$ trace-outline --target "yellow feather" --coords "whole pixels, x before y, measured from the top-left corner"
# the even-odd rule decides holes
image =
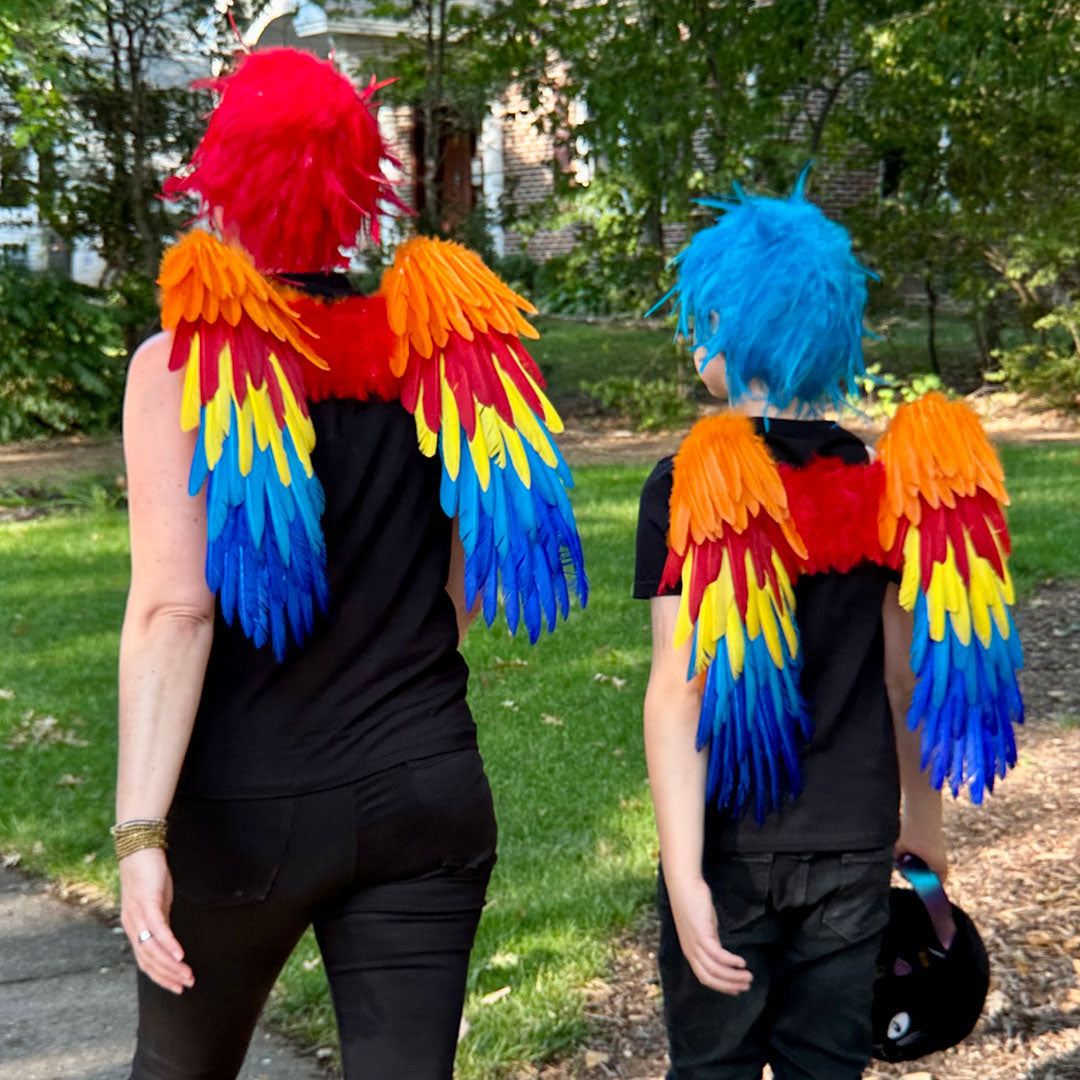
[[[224,387],[220,387],[205,409],[205,433],[204,444],[208,466],[211,470],[215,468],[221,457],[224,440],[230,428],[231,422],[231,398]]]
[[[762,633],[761,612],[756,594],[760,591],[756,584],[752,557],[749,551],[745,551],[745,566],[748,593],[746,617],[746,626],[748,637],[752,642]]]
[[[252,469],[254,445],[252,428],[254,423],[250,396],[245,401],[239,415],[237,428],[238,444],[238,458],[241,475],[247,476]],[[248,378],[249,394],[250,395],[250,378]]]
[[[693,633],[693,625],[689,617],[689,584],[691,579],[693,562],[693,554],[689,553],[684,561],[682,569],[682,582],[683,586],[677,616],[673,642],[676,649],[684,645],[691,637]]]
[[[257,389],[251,388],[248,395],[252,408],[256,441],[261,451],[267,449],[270,444],[273,432],[277,432],[277,428],[268,392],[264,386]]]
[[[714,581],[708,585],[703,592],[702,603],[698,618],[697,653],[695,660],[695,670],[701,671],[715,656],[716,644],[723,631],[717,599],[718,590]]]
[[[539,399],[547,428],[553,435],[563,432],[563,421],[541,388],[523,366],[522,372]]]
[[[485,439],[484,429],[480,415],[480,407],[477,405],[477,416],[474,436],[468,440],[469,451],[482,489],[486,491],[490,484],[490,458]]]
[[[899,592],[899,601],[902,607],[908,611],[914,610],[918,594],[920,590],[920,541],[918,529],[912,525],[908,531],[904,541],[903,552],[903,569]]]
[[[965,646],[970,645],[972,630],[972,611],[969,602],[969,597],[956,565],[954,551],[951,540],[947,544],[947,557],[944,565],[947,602],[952,628],[961,644]]]
[[[993,602],[992,596],[996,591],[993,572],[988,562],[974,555],[969,543],[969,558],[971,559],[970,590],[972,609],[972,621],[974,633],[984,648],[989,646],[992,634],[990,611]]]
[[[531,487],[531,474],[529,465],[519,433],[499,416],[498,423],[502,439],[516,473],[526,487]]]
[[[506,462],[506,452],[501,435],[497,412],[492,406],[482,405],[478,407],[478,414],[489,456],[496,461],[499,468],[505,468]]]
[[[308,476],[313,476],[313,468],[310,461],[310,451],[314,448],[315,442],[314,426],[310,418],[303,413],[286,378],[276,355],[271,352],[269,359],[277,379],[283,398],[285,418],[285,424],[291,435],[297,455]]]
[[[930,637],[937,642],[944,640],[945,620],[946,616],[945,603],[945,589],[943,579],[944,570],[942,564],[936,564],[932,571],[930,584],[926,594]]]
[[[496,368],[510,404],[515,427],[546,462],[554,467],[555,459],[550,447],[549,439],[541,424],[507,373],[496,362]],[[552,459],[548,462],[545,452]]]
[[[417,429],[419,446],[423,454],[428,457],[432,457],[436,453],[438,444],[437,434],[428,427],[424,418],[423,397],[424,399],[423,385],[422,381],[418,388],[418,396],[415,414],[415,421]]]
[[[782,669],[784,665],[784,655],[780,637],[780,630],[777,620],[772,596],[768,590],[757,589],[756,601],[760,610],[759,619],[769,653],[776,667]]]
[[[274,423],[270,433],[270,445],[281,481],[286,487],[291,484],[291,473],[284,447],[280,429]]]
[[[717,579],[718,589],[718,599],[719,611],[724,612],[725,621],[727,611],[736,605],[733,578],[730,563],[730,556],[724,555],[722,562],[721,569]]]
[[[445,365],[444,358],[440,357],[440,365],[443,376],[442,381],[442,404],[441,427],[444,465],[450,478],[456,481],[460,468],[461,436],[460,419],[456,400],[445,378]],[[418,406],[418,416],[420,411]]]
[[[181,426],[183,431],[189,431],[198,428],[200,421],[201,402],[200,381],[200,357],[199,334],[193,334],[185,370],[181,414]]]
[[[423,418],[422,412],[418,407],[415,417],[418,436],[418,442],[421,452],[428,457],[432,457],[436,454],[438,447],[438,435],[427,426]]]
[[[745,660],[745,644],[743,628],[736,605],[731,605],[727,611],[727,629],[724,635],[728,650],[730,669],[733,678],[737,679],[741,675]]]

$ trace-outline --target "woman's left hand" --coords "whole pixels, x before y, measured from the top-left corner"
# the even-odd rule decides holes
[[[163,849],[147,848],[128,855],[120,861],[121,893],[121,923],[132,945],[139,968],[157,984],[178,995],[195,984],[192,969],[183,961],[184,951],[168,926],[173,896],[172,880]]]

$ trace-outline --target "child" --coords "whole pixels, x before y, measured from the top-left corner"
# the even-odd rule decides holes
[[[699,234],[678,260],[679,333],[693,335],[700,378],[730,409],[697,424],[675,457],[661,460],[644,485],[638,525],[634,596],[651,600],[653,655],[644,711],[646,750],[660,842],[660,964],[671,1057],[669,1080],[757,1080],[769,1063],[777,1080],[849,1080],[861,1076],[871,1056],[871,999],[895,852],[912,851],[945,876],[940,786],[969,786],[976,802],[1015,758],[1010,725],[1023,719],[1014,674],[1021,661],[1011,619],[1000,467],[968,409],[934,394],[898,413],[874,463],[857,436],[817,416],[824,405],[841,404],[864,372],[861,344],[866,273],[853,257],[848,234],[803,198],[803,178],[786,201],[737,194],[717,224]]]

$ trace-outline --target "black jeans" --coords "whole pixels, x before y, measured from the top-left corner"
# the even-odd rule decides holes
[[[344,787],[294,797],[232,800],[178,798],[171,812],[169,860],[176,888],[171,923],[195,976],[195,986],[178,997],[139,974],[139,1031],[132,1080],[231,1080],[240,1070],[255,1023],[275,979],[304,930],[313,924],[333,996],[346,1080],[451,1080],[469,957],[495,855],[496,832],[490,792],[478,752],[473,748],[404,763]]]
[[[671,1060],[670,1080],[760,1080],[765,1064],[771,1065],[776,1080],[857,1080],[871,1058],[871,1004],[876,961],[889,910],[888,895],[892,861],[892,849],[841,854],[723,856],[706,860],[705,875],[713,894],[722,946],[744,958],[754,978],[750,989],[736,998],[702,987],[681,952],[662,873],[659,880],[661,935],[659,958]]]

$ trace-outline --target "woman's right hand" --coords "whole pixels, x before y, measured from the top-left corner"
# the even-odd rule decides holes
[[[126,856],[119,862],[121,885],[121,923],[132,945],[139,969],[157,984],[178,995],[195,984],[191,968],[183,962],[184,951],[170,929],[169,920],[173,896],[172,880],[163,849],[147,848]],[[138,939],[144,931],[152,935],[143,942]]]
[[[735,996],[751,988],[752,976],[743,959],[723,948],[719,939],[717,917],[710,888],[705,880],[699,876],[682,883],[666,882],[668,892],[681,949],[694,974],[702,985],[722,993]]]

